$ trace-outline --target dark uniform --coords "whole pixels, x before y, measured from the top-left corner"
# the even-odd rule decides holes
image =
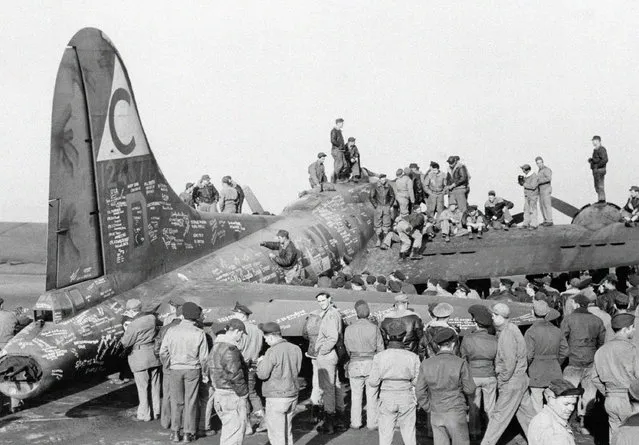
[[[374,209],[374,229],[378,237],[377,246],[380,246],[386,234],[390,232],[391,228],[391,210],[395,203],[396,202],[394,190],[388,183],[382,184],[380,176],[380,179],[375,186],[371,188],[369,196],[370,201]]]
[[[402,311],[395,310],[390,312],[389,312],[382,322],[380,328],[384,337],[385,343],[388,344],[389,338],[389,327],[398,320],[402,323],[405,329],[404,332],[403,344],[405,349],[414,353],[418,353],[420,340],[423,334],[423,323],[420,317],[410,310]]]
[[[259,244],[271,250],[277,250],[278,254],[272,258],[274,262],[284,270],[285,274],[285,282],[290,283],[298,274],[296,266],[298,265],[299,259],[299,252],[292,241],[288,240],[285,246],[278,241],[270,242],[263,242]],[[288,238],[288,232],[281,231],[277,233],[285,233]]]
[[[245,199],[245,194],[242,187],[237,183],[234,183],[234,188],[236,189],[238,198],[237,199],[237,213],[242,213],[242,209],[243,203]]]
[[[345,155],[346,155],[346,149],[344,140],[341,129],[333,128],[330,135],[331,143],[332,146],[331,153],[334,159],[334,171],[332,179],[332,182],[342,179],[347,175],[348,166]]]
[[[219,200],[219,193],[213,184],[209,183],[209,184],[202,186],[196,186],[193,191],[193,200],[194,202],[200,210],[208,212],[217,212],[217,203]]]
[[[308,168],[310,188],[318,187],[322,184],[328,182],[325,172],[325,167],[323,163],[319,159],[314,162],[310,164]],[[324,155],[321,152],[320,155]]]
[[[605,183],[606,167],[608,160],[607,150],[602,145],[600,147],[593,149],[593,153],[589,161],[593,176],[595,190],[597,194],[599,202],[605,202]]]

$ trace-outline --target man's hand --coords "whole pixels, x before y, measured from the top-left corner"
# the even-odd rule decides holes
[[[261,242],[260,245],[261,247],[265,247],[265,242]]]
[[[275,254],[271,253],[269,254],[269,258],[273,259],[277,256]]]

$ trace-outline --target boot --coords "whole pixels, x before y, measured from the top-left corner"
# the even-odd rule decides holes
[[[474,234],[471,230],[469,233],[469,240],[473,240],[474,238]]]
[[[344,432],[348,430],[350,421],[349,416],[342,412],[336,412],[334,422],[334,429],[338,432]]]
[[[413,248],[411,252],[410,259],[413,260],[418,260],[422,259],[422,255],[419,253],[419,249],[417,248]]]
[[[383,241],[382,236],[381,234],[377,234],[377,240],[375,246],[376,247],[378,248],[381,247],[382,241]]]
[[[321,413],[322,407],[319,405],[311,405],[311,419],[314,424],[320,423],[321,419]]]
[[[327,434],[331,435],[335,433],[334,422],[334,414],[326,413],[325,413],[323,422],[317,427],[317,431],[322,434]]]
[[[479,239],[482,239],[483,237],[482,233],[484,233],[480,230],[477,235],[478,240]]]

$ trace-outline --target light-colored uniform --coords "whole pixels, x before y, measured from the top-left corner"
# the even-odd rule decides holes
[[[575,445],[574,437],[569,424],[555,413],[549,406],[545,406],[531,421],[527,433],[528,445]]]
[[[544,222],[549,223],[553,223],[552,210],[552,188],[551,184],[552,178],[552,171],[549,167],[545,166],[539,170],[537,174],[539,191],[539,205]]]
[[[524,187],[524,214],[523,227],[537,227],[538,223],[537,203],[539,198],[538,178],[536,173],[531,173],[525,176],[523,187]]]
[[[315,345],[315,350],[317,358],[318,375],[319,385],[323,394],[324,411],[328,414],[333,415],[336,410],[336,399],[341,395],[341,383],[338,377],[338,357],[335,347],[340,335],[342,331],[342,319],[338,310],[334,306],[330,305],[321,315],[322,319],[319,326],[319,330]]]
[[[436,214],[438,215],[444,210],[444,189],[446,185],[447,175],[441,171],[435,173],[435,171],[430,171],[424,176],[423,185],[424,191],[428,194],[427,203],[427,215],[433,218]]]
[[[396,197],[399,207],[400,216],[405,217],[409,215],[409,208],[411,204],[414,204],[415,200],[414,192],[413,183],[412,179],[407,175],[402,175],[401,177],[397,178],[395,182],[396,188]]]

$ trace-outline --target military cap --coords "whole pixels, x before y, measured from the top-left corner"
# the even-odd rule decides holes
[[[608,274],[600,281],[599,285],[603,284],[604,282],[608,281],[615,284],[618,283],[618,279],[616,274]]]
[[[366,301],[360,299],[355,303],[354,307],[358,318],[363,319],[368,318],[370,315],[370,309]]]
[[[200,318],[202,311],[201,307],[196,304],[192,302],[185,302],[182,307],[182,314],[185,319],[192,320],[196,320]]]
[[[433,342],[439,345],[442,344],[448,343],[457,337],[456,332],[452,328],[442,327],[436,327],[433,329],[432,338]]]
[[[246,328],[244,322],[238,319],[230,319],[226,324],[226,330],[238,330],[246,334]]]
[[[346,277],[342,274],[338,274],[333,277],[332,281],[332,285],[334,288],[338,288],[343,287],[346,282]]]
[[[348,282],[345,282],[343,288],[346,290],[353,290],[353,286],[351,282],[350,281],[346,281]]]
[[[392,272],[391,275],[397,279],[403,281],[407,278],[405,274],[399,270],[396,270]]]
[[[354,142],[356,141],[355,137],[349,137],[347,141],[348,142]]]
[[[405,294],[399,294],[394,297],[395,304],[396,303],[408,303],[409,301],[408,296]]]
[[[129,310],[137,311],[141,310],[142,306],[142,302],[138,299],[128,299],[126,303],[126,309]]]
[[[386,276],[380,275],[378,276],[377,277],[377,282],[381,284],[386,284],[387,282]]]
[[[499,315],[505,318],[508,318],[510,314],[510,309],[508,305],[504,303],[497,303],[490,308],[491,312],[496,315]]]
[[[581,290],[582,290],[592,285],[592,278],[586,278],[583,280],[581,280],[580,284],[576,287]]]
[[[488,193],[489,196],[496,196],[496,192],[494,190],[490,190]]]
[[[275,322],[269,322],[265,323],[260,323],[257,327],[265,333],[263,334],[281,334],[281,328],[279,324]]]
[[[402,168],[398,168],[396,172],[396,176],[399,177],[403,175],[404,174],[404,170]]]
[[[411,172],[410,168],[409,167],[405,167],[403,170],[403,172],[405,175],[409,175]]]
[[[573,301],[581,307],[587,307],[590,303],[590,299],[586,296],[585,295],[580,293],[574,296]]]
[[[452,155],[448,157],[447,162],[447,163],[451,164],[457,161],[456,156],[452,156]]]
[[[612,317],[611,321],[611,325],[613,330],[617,330],[634,325],[635,316],[629,313],[618,313]]]
[[[635,400],[639,400],[639,379],[635,379],[637,380],[632,381],[630,385],[629,386],[629,393],[631,397]]]
[[[343,123],[344,121],[344,119],[342,118],[337,118],[335,122],[338,123]]]
[[[195,184],[192,182],[187,182],[185,188],[187,189],[193,186]]]
[[[387,287],[386,285],[382,283],[378,283],[376,286],[376,291],[381,292],[387,292]]]
[[[484,326],[492,326],[492,317],[489,308],[483,305],[479,304],[474,304],[469,307],[468,311],[473,317],[478,324]]]
[[[353,275],[351,282],[356,285],[362,286],[366,284],[361,276],[361,275],[356,274],[358,275]]]
[[[400,292],[401,290],[402,285],[401,282],[391,280],[388,284],[388,286],[391,291],[391,292],[396,293]]]
[[[533,301],[545,301],[547,304],[549,299],[549,298],[547,294],[545,292],[537,291],[533,297]]]
[[[406,332],[406,328],[404,323],[399,319],[392,319],[385,328],[386,332],[389,337],[398,337],[403,336]]]
[[[379,174],[378,178],[380,179],[387,178],[387,175],[382,173],[383,174]]]
[[[326,153],[323,152],[319,152],[317,155],[318,160],[320,158],[327,157]]]
[[[548,314],[544,317],[546,321],[552,322],[552,321],[556,320],[561,317],[561,313],[555,309],[551,308],[549,308],[549,310]]]
[[[430,167],[434,169],[439,169],[440,167],[439,163],[432,161],[430,163]]]
[[[413,169],[411,168],[419,169],[419,167],[417,163],[410,163],[409,168],[410,168]]]
[[[173,296],[168,300],[168,304],[177,308],[177,307],[181,307],[185,302],[185,301],[182,297],[178,296]]]
[[[281,229],[279,231],[278,229],[277,236],[280,237],[284,237],[288,238],[289,236],[289,232],[285,230]]]
[[[623,293],[619,292],[615,294],[615,304],[627,306],[629,303],[629,296]]]
[[[545,275],[540,279],[543,284],[550,285],[552,281],[552,277],[548,275]]]
[[[462,290],[467,293],[471,292],[470,291],[470,288],[464,283],[460,282],[459,284],[458,282],[457,288],[458,290]]]
[[[639,186],[634,186],[634,185],[630,187],[630,191],[639,191]]]
[[[476,211],[478,210],[477,205],[470,205],[466,208],[470,211]]]
[[[402,293],[410,295],[417,295],[417,291],[414,285],[413,285],[409,283],[403,283],[400,292]]]
[[[635,274],[628,276],[627,280],[631,285],[632,286],[637,287],[635,286],[639,286],[639,275]]]
[[[375,284],[377,280],[376,281],[376,277],[372,275],[368,275],[366,278],[366,284],[369,285]]]
[[[597,135],[596,135],[592,137],[593,142],[594,140],[598,140],[601,141],[601,137]]]
[[[203,176],[202,174],[201,181],[207,180],[210,180],[210,176],[208,174],[204,174]]]
[[[326,276],[322,276],[318,278],[318,287],[321,288],[330,288],[331,286],[331,278],[330,278]]]
[[[444,302],[438,304],[433,308],[432,313],[435,317],[441,318],[448,317],[452,314],[454,310],[452,306],[448,303]]]
[[[231,176],[230,176],[226,175],[228,176],[223,176],[221,182],[230,185],[232,181],[232,180]]]
[[[500,281],[500,283],[506,286],[513,286],[514,282],[514,281],[508,278],[502,278],[498,281]]]
[[[531,168],[532,167],[528,164],[524,164],[519,167],[523,170],[530,170]]]
[[[241,304],[238,302],[236,302],[235,306],[232,311],[238,313],[243,313],[247,316],[250,316],[252,313],[252,311],[246,307],[247,306]]]
[[[536,317],[545,317],[549,312],[550,308],[545,300],[540,300],[538,299],[533,301],[533,311]]]
[[[550,382],[548,389],[553,392],[556,397],[569,396],[579,396],[583,394],[584,390],[580,388],[575,387],[572,383],[564,379],[555,379]]]
[[[443,279],[439,279],[437,280],[436,281],[437,285],[441,287],[442,289],[446,289],[448,286],[449,282]]]
[[[569,283],[571,287],[576,288],[580,285],[581,281],[580,279],[575,277],[575,278],[570,279]]]

